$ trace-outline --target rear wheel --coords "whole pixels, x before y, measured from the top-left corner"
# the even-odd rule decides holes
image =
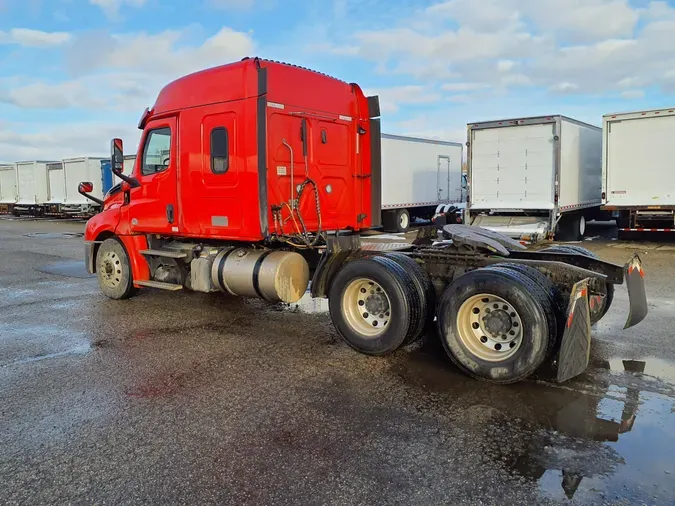
[[[591,290],[593,293],[589,298],[591,326],[600,321],[606,314],[611,306],[613,300],[615,289],[613,284],[602,281],[594,281]],[[595,259],[599,259],[598,255],[585,248],[574,245],[557,245],[541,250],[545,252],[574,253],[588,256]],[[567,300],[564,304],[567,305]]]
[[[396,213],[396,228],[397,232],[405,232],[409,230],[411,221],[411,217],[409,211],[406,209],[399,209]]]
[[[417,333],[422,315],[420,295],[413,279],[402,267],[392,260],[384,257],[374,257],[369,259],[355,260],[345,265],[336,276],[331,285],[329,293],[329,308],[332,320],[338,332],[348,345],[362,353],[373,355],[383,355],[393,352]]]
[[[562,216],[557,226],[555,234],[555,239],[559,241],[578,241],[584,238],[586,230],[586,220],[584,214],[570,214]]]
[[[435,291],[428,274],[416,261],[408,256],[401,253],[393,252],[386,254],[386,257],[391,259],[403,268],[411,276],[416,287],[420,298],[421,304],[420,303],[422,317],[421,317],[416,331],[407,339],[405,345],[416,341],[425,333],[425,329],[429,324],[433,324],[433,319],[435,315]]]
[[[546,358],[551,339],[550,333],[555,331],[555,319],[553,307],[545,292],[530,278],[514,270],[499,268],[485,268],[472,271],[460,277],[447,287],[439,303],[438,326],[443,345],[451,359],[463,372],[475,378],[501,384],[513,383],[524,379],[536,371]]]
[[[498,264],[487,268],[489,269],[510,269],[520,273],[534,281],[546,294],[553,310],[555,324],[549,333],[549,348],[547,354],[547,358],[551,358],[557,352],[558,338],[563,335],[566,321],[567,305],[567,301],[553,281],[547,276],[536,268],[521,264],[510,263]]]
[[[129,258],[127,253],[121,242],[116,238],[108,238],[99,246],[96,257],[96,269],[99,287],[106,296],[112,299],[125,299],[134,295],[138,291],[133,287],[133,282]]]

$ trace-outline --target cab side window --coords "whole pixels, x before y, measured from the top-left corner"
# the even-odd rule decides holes
[[[164,171],[170,166],[171,130],[169,127],[162,127],[150,131],[147,136],[144,149],[141,170],[141,175],[148,175]]]
[[[210,139],[210,149],[211,171],[215,174],[223,174],[227,172],[229,168],[229,145],[228,132],[225,127],[216,127],[211,130]]]

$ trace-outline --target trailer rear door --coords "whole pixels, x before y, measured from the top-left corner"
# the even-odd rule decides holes
[[[621,120],[621,118],[608,122],[604,133],[606,137],[606,204],[617,206],[675,206],[675,115]]]
[[[0,203],[14,203],[16,200],[16,186],[15,167],[11,164],[6,166],[0,166]]]
[[[48,199],[49,203],[55,204],[64,202],[66,194],[64,170],[62,161],[57,163],[53,163],[47,164],[49,191]]]
[[[554,205],[553,195],[555,167],[555,151],[554,146],[555,122],[542,124],[524,125],[478,129],[472,130],[471,143],[471,209],[552,209]]]

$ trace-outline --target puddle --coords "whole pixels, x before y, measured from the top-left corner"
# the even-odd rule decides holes
[[[403,356],[393,364],[392,372],[413,389],[417,410],[428,414],[447,413],[460,432],[467,432],[466,440],[472,447],[461,450],[477,454],[485,466],[510,473],[514,478],[532,483],[545,497],[564,502],[573,498],[583,504],[598,504],[606,501],[633,504],[672,504],[675,491],[675,386],[648,376],[670,379],[674,365],[658,359],[607,361],[606,367],[590,368],[587,374],[561,385],[540,381],[522,383],[504,387],[479,383],[465,377],[442,357],[443,349],[433,343],[424,343],[422,347]]]
[[[33,233],[22,234],[26,237],[45,239],[63,239],[82,238],[84,234],[82,233],[67,233],[45,232],[37,232]]]
[[[85,263],[82,261],[72,260],[74,261],[64,261],[50,264],[36,268],[37,271],[66,277],[85,278],[96,277],[92,274],[89,274],[86,270]]]

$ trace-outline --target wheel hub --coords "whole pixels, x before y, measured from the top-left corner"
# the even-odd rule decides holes
[[[388,301],[384,293],[380,292],[376,292],[367,296],[365,302],[365,307],[367,312],[375,314],[380,314],[384,313],[389,310]]]
[[[522,322],[516,309],[506,300],[498,296],[490,294],[481,294],[470,297],[462,304],[457,314],[457,324],[458,336],[462,342],[474,355],[483,360],[495,362],[505,360],[514,354],[521,347],[523,335]]]
[[[363,335],[370,337],[377,337],[385,331],[390,319],[391,311],[390,301],[384,289],[375,281],[365,278],[354,279],[347,287],[343,295],[343,305],[345,317],[350,326]]]
[[[102,279],[106,284],[112,288],[115,288],[121,281],[122,272],[120,259],[117,254],[111,251],[107,251],[101,260],[100,269]]]
[[[511,330],[512,326],[511,318],[507,312],[501,309],[496,311],[493,311],[484,317],[483,318],[484,325],[487,331],[494,336],[499,336],[507,333]]]

